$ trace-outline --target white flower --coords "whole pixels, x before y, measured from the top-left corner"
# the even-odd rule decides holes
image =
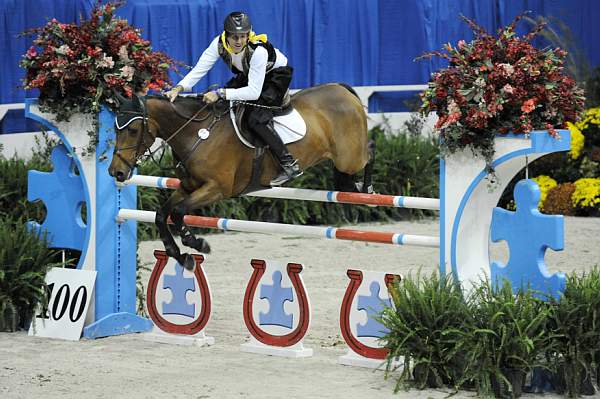
[[[57,54],[66,55],[67,53],[70,49],[68,45],[67,44],[63,44],[55,50]]]
[[[118,54],[120,59],[124,62],[126,62],[130,61],[129,56],[128,58],[128,53],[127,49],[125,45],[122,45],[119,49]]]
[[[103,52],[102,57],[98,62],[97,64],[98,68],[113,68],[114,66],[114,61],[111,56],[107,56]]]
[[[135,70],[136,69],[130,66],[126,65],[127,66],[123,66],[120,71],[121,71],[120,76],[124,78],[128,81],[130,81],[134,78],[133,77]]]
[[[482,88],[486,86],[486,84],[485,80],[481,77],[480,77],[476,79],[474,83],[475,86]]]
[[[507,74],[508,76],[512,75],[514,71],[514,67],[510,64],[506,63],[501,63],[497,65],[504,70]]]
[[[451,99],[448,104],[448,114],[460,113],[461,111],[457,103],[452,99]]]

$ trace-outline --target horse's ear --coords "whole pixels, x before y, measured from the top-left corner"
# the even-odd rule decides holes
[[[124,96],[119,92],[115,90],[114,93],[117,100],[117,107],[120,108],[127,104],[127,105],[131,104],[132,106],[133,102],[132,100],[127,98]]]

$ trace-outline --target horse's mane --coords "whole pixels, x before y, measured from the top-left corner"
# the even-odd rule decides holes
[[[178,96],[176,101],[172,105],[181,113],[185,115],[192,115],[206,105],[202,98],[199,94],[198,96],[193,95],[191,96]],[[158,100],[165,103],[169,108],[171,105],[167,97],[160,95],[150,95],[146,96],[146,100]]]

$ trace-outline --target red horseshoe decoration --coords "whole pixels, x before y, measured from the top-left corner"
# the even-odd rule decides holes
[[[310,313],[308,301],[304,287],[300,278],[300,273],[303,269],[302,265],[294,263],[288,263],[287,268],[287,273],[290,279],[298,300],[299,310],[299,321],[297,326],[293,331],[288,334],[280,336],[273,335],[266,332],[258,326],[253,317],[253,303],[256,290],[259,282],[266,270],[266,261],[254,259],[250,261],[254,270],[245,292],[243,307],[243,314],[245,323],[249,331],[254,338],[260,342],[266,345],[282,347],[288,347],[300,342],[308,330]]]
[[[165,251],[155,250],[154,255],[157,260],[157,262],[153,270],[148,284],[147,295],[147,305],[150,317],[157,327],[166,332],[176,334],[189,335],[193,335],[201,331],[206,325],[209,319],[211,311],[211,299],[208,284],[201,265],[204,260],[203,255],[193,254],[196,265],[194,271],[194,275],[199,286],[202,308],[197,319],[187,325],[175,324],[165,319],[159,312],[157,308],[155,295],[159,279],[169,259]]]
[[[350,314],[352,311],[352,305],[355,295],[363,281],[363,273],[359,270],[348,269],[347,274],[350,280],[342,302],[340,316],[340,326],[342,334],[348,346],[356,353],[367,358],[382,360],[386,358],[389,350],[385,348],[375,347],[371,347],[364,344],[353,335],[350,323]],[[396,279],[400,277],[399,275],[390,274],[386,274],[384,280],[387,287]]]

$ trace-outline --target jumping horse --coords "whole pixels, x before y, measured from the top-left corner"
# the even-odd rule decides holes
[[[196,97],[179,97],[173,104],[161,96],[133,97],[129,99],[119,96],[120,100],[116,121],[117,137],[109,172],[120,183],[130,178],[138,162],[159,137],[171,147],[181,185],[157,211],[155,222],[167,253],[188,269],[192,269],[194,264],[192,256],[180,251],[167,224],[169,217],[174,224],[173,231],[180,236],[183,244],[203,253],[211,252],[205,239],[195,236],[183,222],[184,215],[192,213],[202,207],[246,192],[252,180],[255,151],[242,143],[237,136],[229,114],[230,103],[222,100],[209,105]],[[291,96],[291,104],[306,121],[306,135],[300,140],[287,146],[304,170],[326,159],[333,160],[335,190],[352,191],[357,187],[370,188],[374,147],[370,145],[367,133],[367,116],[360,100],[352,88],[344,84],[330,83],[302,90]],[[266,156],[254,179],[267,188],[270,180],[278,173],[278,163],[270,156]],[[365,169],[362,183],[355,184],[353,175]]]

